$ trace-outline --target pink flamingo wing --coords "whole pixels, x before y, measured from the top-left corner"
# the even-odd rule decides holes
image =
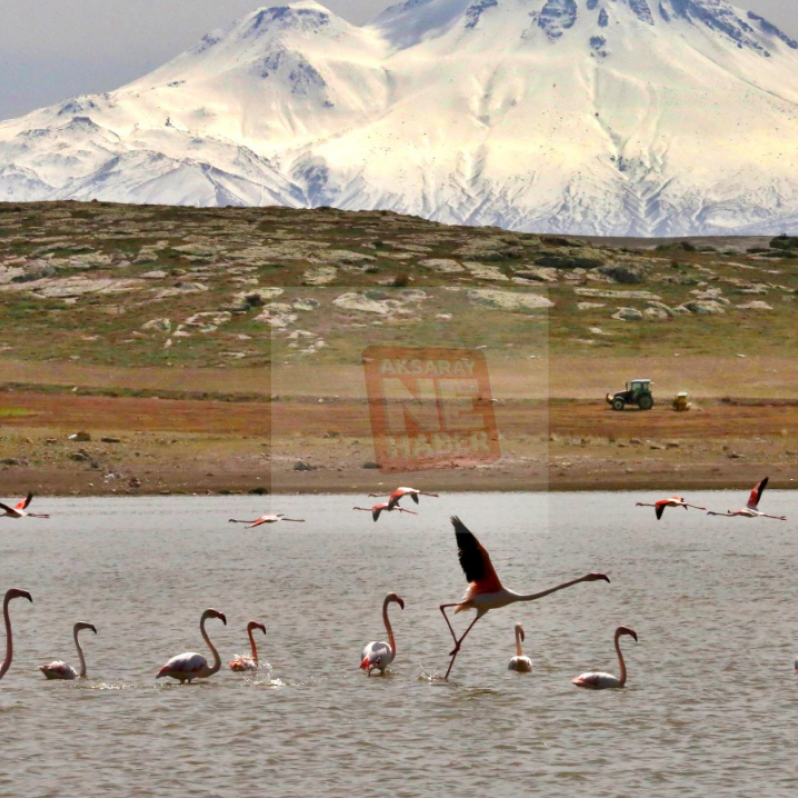
[[[758,505],[764,490],[768,483],[769,477],[766,477],[758,483],[751,492],[747,507],[751,509],[756,509]]]
[[[587,673],[572,679],[572,683],[573,683],[579,686],[590,687],[595,687],[599,684],[600,678],[599,673]]]
[[[488,552],[465,526],[458,517],[454,516],[450,519],[455,528],[459,560],[468,582],[474,584],[474,593],[497,592],[503,588],[491,562]]]

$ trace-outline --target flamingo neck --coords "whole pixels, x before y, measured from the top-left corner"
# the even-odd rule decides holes
[[[253,629],[248,629],[248,633],[251,645],[251,650],[252,658],[256,666],[259,664],[258,660],[258,656],[257,649],[253,634]]]
[[[77,627],[73,632],[73,635],[80,663],[80,667],[79,678],[86,678],[86,665],[83,651],[80,645],[78,638],[78,631]]]
[[[515,632],[516,644],[517,654],[518,658],[523,656],[521,645],[521,633],[520,629],[516,629]]]
[[[207,675],[209,676],[219,671],[221,667],[221,661],[219,653],[212,643],[206,631],[205,626],[206,618],[203,616],[200,623],[201,633],[203,638],[213,654],[213,665],[208,670]]]
[[[0,668],[0,680],[10,668],[13,653],[12,632],[11,627],[9,609],[9,599],[6,595],[3,606],[3,612],[5,624],[7,641],[6,646],[6,656]]]
[[[619,641],[620,639],[620,633],[616,632],[614,639],[614,643],[619,662],[619,682],[620,686],[624,686],[627,678],[627,672]]]
[[[507,592],[512,596],[511,601],[530,601],[538,599],[563,589],[570,587],[583,581],[585,581],[585,577],[582,577],[566,582],[549,589],[533,594],[519,595],[508,590]]]
[[[388,614],[388,608],[389,600],[386,598],[383,605],[383,618],[387,633],[388,633],[388,638],[389,646],[394,657],[396,653],[396,646],[394,637]]]

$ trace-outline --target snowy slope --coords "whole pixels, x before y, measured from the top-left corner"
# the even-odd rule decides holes
[[[363,28],[350,25],[311,0],[260,10],[204,38],[198,45],[148,75],[109,94],[79,98],[0,124],[0,200],[72,198],[210,205],[242,204],[331,205],[349,209],[386,208],[449,222],[498,225],[514,229],[616,235],[663,235],[784,231],[798,214],[798,44],[760,17],[719,0],[413,0],[387,10]]]

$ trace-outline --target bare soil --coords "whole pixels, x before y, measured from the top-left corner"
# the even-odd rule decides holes
[[[502,458],[490,466],[461,462],[420,474],[384,474],[375,469],[368,402],[359,397],[311,396],[235,401],[200,399],[83,395],[74,391],[0,390],[0,474],[6,501],[32,490],[38,494],[65,495],[148,494],[161,493],[366,492],[422,479],[428,488],[443,490],[570,490],[747,488],[767,474],[774,488],[791,488],[798,464],[798,402],[787,398],[697,399],[689,412],[676,413],[663,398],[651,411],[613,412],[603,400],[497,398],[495,408]],[[87,433],[89,440],[69,438],[80,432]]]

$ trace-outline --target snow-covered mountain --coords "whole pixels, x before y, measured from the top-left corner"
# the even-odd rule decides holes
[[[0,200],[71,198],[201,205],[331,205],[346,209],[386,208],[452,223],[489,224],[520,230],[620,235],[667,235],[727,233],[780,233],[798,224],[798,44],[755,13],[739,10],[724,0],[412,0],[388,9],[363,28],[351,25],[311,0],[258,10],[209,36],[164,66],[112,93],[80,97],[0,124]]]

